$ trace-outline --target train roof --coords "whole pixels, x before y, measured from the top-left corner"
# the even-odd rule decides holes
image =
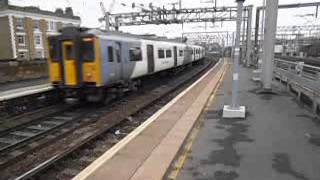
[[[140,35],[128,33],[115,31],[106,31],[98,29],[91,29],[86,32],[97,35],[105,35],[118,36],[130,38],[140,40],[146,40],[161,41],[179,43],[185,43],[180,40],[174,39],[169,39],[165,37],[161,37],[150,35]]]
[[[183,43],[181,39],[169,39],[165,37],[161,37],[152,35],[140,35],[127,33],[123,32],[115,31],[107,31],[99,29],[94,29],[78,27],[65,27],[67,28],[63,28],[60,32],[64,34],[65,33],[69,34],[73,34],[76,32],[84,34],[91,34],[99,36],[113,36],[121,38],[128,38],[132,40],[138,40],[136,41],[143,40],[147,40],[163,42],[168,42],[193,46],[203,47],[202,46],[191,44],[184,42]]]

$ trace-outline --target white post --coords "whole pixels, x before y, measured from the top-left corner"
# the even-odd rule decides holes
[[[247,40],[246,47],[247,45],[246,50],[246,65],[248,68],[251,64],[252,45],[251,37],[252,31],[252,6],[251,6],[249,7],[248,8],[248,12],[247,29]]]
[[[238,4],[237,9],[237,14],[236,31],[235,46],[234,51],[233,64],[232,85],[232,99],[231,106],[227,105],[224,106],[223,113],[223,117],[226,118],[245,118],[245,107],[243,106],[239,106],[238,101],[237,103],[238,95],[238,91],[239,71],[239,62],[241,57],[240,56],[240,43],[242,15],[243,8],[243,4],[245,0],[235,0]]]
[[[278,0],[267,0],[266,9],[266,17],[264,34],[263,53],[263,67],[262,71],[263,77],[263,89],[268,91],[270,90],[271,91],[272,90],[271,86],[272,82],[273,72],[274,51],[275,40],[277,24],[278,6]]]

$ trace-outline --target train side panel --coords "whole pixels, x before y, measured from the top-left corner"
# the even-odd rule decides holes
[[[146,61],[144,57],[143,56],[143,50],[141,41],[132,41],[127,43],[125,48],[123,49],[127,55],[128,56],[124,58],[122,62],[124,68],[123,69],[123,76],[125,81],[130,81],[131,79],[140,77],[146,74],[147,74],[146,67]]]
[[[141,41],[141,42],[133,44],[130,45],[129,50],[129,63],[134,65],[130,77],[131,79],[140,77],[148,74],[148,62],[147,57],[146,46],[144,41]]]
[[[172,68],[174,67],[173,46],[168,43],[162,42],[155,42],[155,72],[157,72]]]
[[[119,58],[118,54],[121,53],[117,51],[121,50],[117,47],[120,46],[113,41],[106,39],[99,38],[99,42],[100,46],[99,48],[100,54],[101,67],[100,65],[101,71],[101,80],[103,85],[105,86],[109,86],[117,82],[121,79],[120,68],[121,70],[121,63],[119,62]]]

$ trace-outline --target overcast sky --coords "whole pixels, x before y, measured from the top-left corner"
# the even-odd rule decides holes
[[[68,6],[72,6],[75,14],[81,17],[82,22],[82,26],[89,27],[101,27],[101,23],[98,22],[98,18],[102,16],[102,14],[99,3],[102,1],[107,9],[112,1],[112,0],[40,0],[9,0],[10,3],[14,5],[25,6],[37,6],[43,9],[52,11],[56,8],[63,8]],[[279,12],[278,25],[284,26],[291,25],[296,25],[319,24],[320,21],[314,17],[298,17],[301,15],[315,13],[315,8],[298,8],[300,9],[280,10]],[[181,25],[149,25],[147,26],[121,27],[121,30],[134,33],[156,33],[157,35],[180,36],[182,32]],[[133,11],[131,7],[124,7],[119,4],[124,3],[129,5],[133,2],[138,3],[143,3],[146,7],[151,2],[157,6],[165,5],[167,8],[172,7],[169,3],[177,2],[179,0],[115,0],[115,4],[112,10],[112,13]],[[201,7],[212,6],[212,4],[204,3],[200,3],[202,2],[211,0],[182,0],[182,5],[184,8],[193,7]],[[214,29],[208,29],[208,31],[223,30],[228,30],[232,31],[236,28],[234,23],[223,23],[222,28],[220,23],[216,23]],[[204,23],[190,24],[184,26],[184,32],[197,31],[204,31]],[[279,4],[300,3],[315,2],[319,2],[319,0],[279,0]],[[218,6],[236,6],[235,0],[218,0],[217,2]],[[261,6],[263,0],[246,0],[245,5],[253,5],[254,7]]]

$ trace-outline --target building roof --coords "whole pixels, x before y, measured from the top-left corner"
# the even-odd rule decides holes
[[[50,11],[42,10],[40,8],[32,6],[20,7],[21,6],[7,5],[2,5],[2,7],[0,3],[0,11],[9,10],[11,10],[25,12],[37,14],[52,16],[64,18],[67,18],[76,20],[80,20],[80,17],[78,16],[74,16],[71,8],[71,14],[70,12],[70,8],[69,11],[63,12],[63,10],[61,9],[58,10],[58,9],[54,12]]]

